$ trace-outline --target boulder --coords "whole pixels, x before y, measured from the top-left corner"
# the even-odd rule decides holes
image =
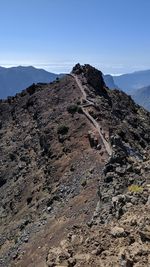
[[[126,236],[126,232],[125,232],[124,228],[116,226],[112,228],[111,231],[111,235],[114,237],[125,237]]]

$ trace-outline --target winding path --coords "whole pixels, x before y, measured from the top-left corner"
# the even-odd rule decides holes
[[[100,129],[100,124],[99,126],[98,122],[84,109],[89,106],[94,106],[94,102],[91,100],[87,99],[87,95],[81,82],[77,76],[78,75],[72,74],[71,75],[75,80],[78,86],[81,91],[83,96],[82,97],[82,104],[83,102],[83,100],[87,102],[86,103],[84,106],[82,105],[82,108],[83,112],[85,115],[90,121],[94,126],[98,132],[100,137],[101,138],[106,150],[109,156],[110,155],[112,154],[112,150],[110,145],[109,143],[104,137]]]

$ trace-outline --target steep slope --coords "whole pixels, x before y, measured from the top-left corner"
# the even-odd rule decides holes
[[[0,67],[0,98],[5,98],[8,96],[12,96],[34,83],[42,82],[46,83],[54,81],[58,76],[57,74],[51,73],[48,72],[42,69],[37,69],[31,66],[29,67],[24,67],[20,66],[18,67],[6,68]]]
[[[112,75],[106,74],[108,75],[103,75],[103,78],[107,87],[110,89],[118,89],[118,87],[115,83]]]
[[[149,264],[149,243],[147,243],[149,228],[143,228],[148,226],[150,220],[149,215],[149,178],[150,122],[150,114],[135,104],[131,98],[118,90],[109,90],[105,85],[101,72],[90,66],[77,64],[73,69],[72,73],[50,84],[33,85],[16,96],[0,102],[0,159],[1,163],[0,168],[1,230],[1,266],[37,267],[56,266],[122,266],[119,262],[125,266],[147,266],[142,264]],[[130,255],[137,248],[134,257]],[[134,219],[131,215],[134,210]],[[136,265],[137,259],[140,265]]]
[[[146,86],[149,86],[150,82],[150,70],[145,70],[143,71],[139,71],[127,74],[119,75],[121,76],[113,76],[114,81],[117,86],[125,92],[129,94],[133,94],[135,90],[139,89]]]
[[[149,86],[136,90],[132,96],[132,97],[135,101],[137,103],[142,106],[146,109],[150,111],[150,86]]]

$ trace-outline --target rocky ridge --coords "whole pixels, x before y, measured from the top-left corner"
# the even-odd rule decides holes
[[[73,69],[72,73],[50,84],[44,84],[33,85],[14,97],[1,101],[0,106],[0,134],[1,138],[0,153],[1,164],[0,168],[1,228],[1,266],[58,266],[116,266],[133,267],[149,266],[150,260],[149,234],[150,176],[149,156],[150,144],[150,113],[136,105],[130,97],[118,90],[110,90],[106,87],[102,77],[102,73],[91,66],[77,64]],[[111,147],[111,154],[107,151],[106,144]]]

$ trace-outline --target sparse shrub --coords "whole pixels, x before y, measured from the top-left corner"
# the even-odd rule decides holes
[[[57,130],[57,133],[60,134],[64,135],[68,133],[69,127],[68,127],[64,125],[60,125]]]
[[[135,193],[139,193],[143,191],[143,187],[141,186],[139,186],[134,184],[128,187],[129,192]]]
[[[78,113],[82,114],[83,112],[82,108],[80,107],[78,107]]]
[[[36,86],[34,82],[31,86],[26,89],[27,93],[29,93],[29,95],[30,95],[34,94],[36,90]]]
[[[23,96],[27,95],[27,91],[25,90],[23,90],[20,94],[21,97],[25,97]]]
[[[56,79],[56,82],[59,82],[60,80],[58,76]]]
[[[7,98],[8,103],[11,104],[12,100],[12,98],[13,97],[9,96]]]
[[[79,99],[76,103],[77,105],[81,105],[81,101]]]
[[[82,113],[82,108],[77,104],[73,104],[69,106],[68,105],[67,110],[68,112],[73,115],[77,112],[80,113]]]
[[[27,205],[29,205],[32,201],[32,197],[28,197],[27,200]]]
[[[72,114],[75,114],[78,110],[78,106],[74,104],[71,105],[67,107],[67,111]]]

